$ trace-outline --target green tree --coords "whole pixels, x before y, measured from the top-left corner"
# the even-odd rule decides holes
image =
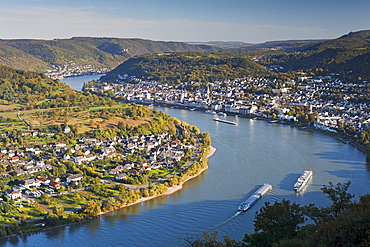
[[[64,213],[64,207],[60,205],[58,205],[54,207],[53,210],[53,214],[57,215],[59,218],[62,218]]]
[[[7,235],[6,228],[2,225],[0,225],[0,237],[3,237]]]
[[[50,226],[54,226],[58,225],[59,221],[59,217],[55,214],[48,214],[48,215],[44,217],[44,218],[46,225]]]
[[[184,239],[188,242],[187,246],[192,247],[239,247],[244,246],[244,244],[236,241],[227,236],[224,236],[222,240],[219,240],[218,232],[216,230],[215,232],[209,233],[204,232],[202,237],[199,239],[194,240],[188,239],[190,238]]]
[[[331,220],[326,222],[322,222],[318,225],[317,230],[315,234],[316,238],[316,244],[322,246],[370,246],[370,195],[369,194],[360,197],[359,203],[356,203],[346,210],[343,211]]]
[[[20,228],[18,224],[16,223],[11,223],[10,225],[6,227],[7,233],[8,235],[17,234],[20,232]]]
[[[330,214],[336,216],[350,205],[351,201],[354,197],[354,195],[347,192],[348,189],[351,183],[349,180],[348,182],[343,184],[339,183],[335,186],[332,182],[329,182],[329,186],[325,186],[321,189],[327,196],[331,201],[332,203],[330,207],[328,209]]]
[[[270,202],[265,202],[265,204],[258,212],[255,217],[254,223],[254,227],[255,233],[245,235],[243,241],[248,244],[252,246],[271,246],[276,243],[281,239],[291,239],[295,237],[300,229],[301,224],[305,222],[305,219],[301,205],[295,203],[291,204],[289,200],[284,200],[281,202],[276,201],[272,206]]]
[[[90,216],[95,216],[101,213],[101,203],[98,203],[92,200],[89,200],[82,208],[84,213],[88,214]]]

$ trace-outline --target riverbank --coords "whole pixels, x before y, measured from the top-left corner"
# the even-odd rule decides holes
[[[191,176],[182,182],[181,183],[181,184],[174,186],[168,188],[167,192],[163,193],[163,194],[147,197],[140,198],[140,199],[133,203],[122,206],[114,211],[127,207],[137,204],[154,199],[155,198],[162,196],[170,195],[182,189],[183,189],[184,184],[188,181],[200,175],[209,168],[207,164],[206,167],[201,170],[200,172],[195,175]],[[217,149],[211,146],[210,149],[206,155],[207,159],[213,155],[216,151]],[[113,211],[108,211],[106,212],[102,212],[98,215],[100,215],[106,214],[111,212]]]
[[[81,221],[49,227],[41,229],[37,229],[22,233],[9,235],[0,237],[0,239],[18,236],[29,235],[45,231],[47,231],[72,225],[81,224],[90,220],[96,217],[106,214],[128,207],[141,203],[160,197],[170,195],[182,189],[183,189],[184,184],[188,181],[200,175],[209,168],[207,164],[205,167],[196,174],[192,176],[189,177],[178,185],[174,186],[168,188],[167,192],[158,195],[146,197],[141,198],[135,202],[122,206],[114,210],[99,213],[98,215],[89,217]],[[208,158],[207,159],[212,156],[215,152],[216,150],[217,149],[211,146],[206,156]]]

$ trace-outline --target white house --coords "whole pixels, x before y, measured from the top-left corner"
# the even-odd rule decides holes
[[[22,195],[21,190],[13,189],[9,190],[4,193],[12,200],[14,200],[22,197]]]
[[[115,176],[116,181],[117,180],[122,180],[127,178],[127,174],[126,173],[122,173]]]
[[[68,183],[77,182],[81,180],[82,180],[83,176],[82,174],[76,174],[68,176],[66,180],[67,182]]]

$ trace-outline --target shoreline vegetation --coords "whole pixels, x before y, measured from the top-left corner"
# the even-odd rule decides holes
[[[55,226],[46,227],[41,229],[32,230],[15,234],[5,236],[1,236],[0,239],[3,239],[12,237],[28,235],[55,229],[72,225],[81,224],[90,220],[97,217],[128,207],[148,201],[163,196],[167,196],[172,194],[183,189],[186,182],[197,177],[207,170],[208,170],[208,159],[216,152],[216,148],[210,146],[207,151],[204,162],[205,166],[199,171],[195,174],[187,178],[179,184],[167,188],[169,189],[164,193],[152,196],[142,197],[135,202],[120,206],[120,207],[113,210],[102,212],[94,216],[87,217],[81,221],[73,222],[68,223]]]
[[[200,170],[197,174],[190,176],[179,184],[168,188],[167,192],[158,195],[146,197],[143,197],[136,201],[132,203],[125,205],[124,205],[119,208],[112,211],[102,212],[98,214],[98,216],[106,214],[123,208],[127,207],[144,202],[154,199],[158,197],[170,195],[182,189],[183,189],[185,183],[190,180],[199,176],[200,175],[209,168],[207,164],[205,167]],[[215,152],[216,150],[217,149],[211,146],[208,152],[206,157],[207,159],[213,155]]]

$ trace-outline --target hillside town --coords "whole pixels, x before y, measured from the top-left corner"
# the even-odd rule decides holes
[[[102,68],[94,66],[89,64],[83,65],[77,65],[72,61],[70,61],[62,65],[51,65],[54,67],[51,69],[46,70],[44,74],[49,77],[55,79],[62,79],[68,77],[77,76],[92,75],[99,74],[103,74],[113,69],[111,68]]]
[[[19,177],[18,184],[14,185],[10,190],[5,191],[5,195],[11,200],[17,200],[29,196],[38,197],[43,193],[53,194],[54,193],[62,193],[69,188],[78,188],[82,187],[83,174],[77,173],[76,174],[66,173],[47,177],[33,176],[43,171],[53,172],[54,175],[62,172],[52,170],[56,169],[60,169],[59,162],[72,161],[78,166],[82,164],[88,164],[94,161],[101,161],[115,159],[121,159],[127,161],[116,165],[102,162],[101,169],[98,171],[109,175],[112,181],[126,182],[128,176],[162,168],[173,168],[179,161],[183,160],[185,155],[188,150],[193,150],[197,147],[189,144],[184,144],[179,140],[167,133],[155,135],[108,138],[101,140],[94,138],[80,138],[75,146],[68,146],[66,142],[62,141],[43,145],[38,147],[29,145],[24,148],[2,147],[1,152],[0,163],[7,167],[7,171],[1,173],[1,176],[11,176]],[[131,155],[135,155],[140,152],[140,161],[133,162],[126,158]],[[31,135],[35,136],[39,135],[38,131],[23,131],[22,135]],[[67,126],[63,132],[69,131]]]
[[[187,82],[174,86],[156,81],[146,81],[126,74],[120,75],[114,83],[102,83],[93,85],[85,89],[97,93],[112,92],[123,101],[149,105],[153,104],[184,108],[192,110],[203,110],[215,114],[220,113],[251,117],[267,118],[281,121],[309,123],[313,127],[327,131],[335,132],[339,129],[354,135],[370,127],[370,114],[368,88],[366,83],[360,84],[346,83],[332,76],[318,77],[310,77],[303,74],[296,79],[285,82],[263,78],[254,78],[250,77],[225,81],[209,83],[203,87],[197,82]]]

